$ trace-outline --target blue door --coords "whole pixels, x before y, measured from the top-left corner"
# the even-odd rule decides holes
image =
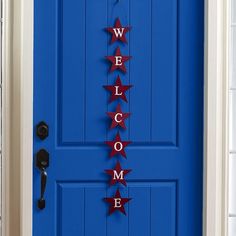
[[[203,7],[204,0],[35,0],[34,49],[34,122],[33,209],[33,236],[167,236],[202,236],[203,142]],[[114,28],[118,22],[127,29],[123,39],[112,41],[112,35],[106,27]],[[114,115],[119,110],[125,117],[121,124],[114,123]],[[125,170],[121,179],[121,172],[116,171],[116,181],[111,182],[111,171],[115,168]],[[123,55],[124,62],[117,60],[117,69],[111,59],[118,55]],[[114,141],[117,145],[114,150]]]

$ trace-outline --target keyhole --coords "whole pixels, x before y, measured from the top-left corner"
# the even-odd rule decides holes
[[[47,161],[42,161],[41,164],[43,166],[47,166]]]

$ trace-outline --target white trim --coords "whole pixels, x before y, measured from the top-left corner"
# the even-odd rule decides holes
[[[22,97],[21,106],[21,159],[22,157],[21,166],[21,172],[22,170],[21,179],[21,236],[32,236],[32,223],[30,225],[29,222],[32,222],[32,194],[33,191],[32,186],[33,146],[33,25],[34,21],[33,16],[33,0],[24,0],[22,3],[22,42],[21,61],[23,62],[21,68],[21,78],[24,78],[21,81],[21,99]]]
[[[19,235],[24,236],[32,236],[32,123],[32,95],[33,89],[32,85],[33,71],[33,0],[4,0],[5,4],[5,17],[9,20],[5,23],[4,38],[4,44],[6,48],[4,52],[4,78],[5,82],[4,107],[4,156],[5,183],[4,188],[5,193],[4,202],[5,206],[3,215],[4,219],[5,236]],[[204,183],[205,189],[204,200],[204,236],[227,236],[227,220],[228,210],[227,204],[228,196],[227,192],[228,188],[228,161],[227,157],[228,149],[228,72],[227,64],[228,60],[228,22],[227,15],[228,9],[226,0],[206,0],[205,46],[205,164],[205,170]],[[16,183],[20,184],[20,197],[15,189]],[[10,169],[11,167],[11,172],[16,171],[14,176],[10,175]],[[19,210],[17,203],[21,206]],[[19,182],[17,177],[21,177]],[[10,6],[14,3],[14,7]],[[16,117],[20,117],[20,121]],[[14,215],[12,211],[14,207]]]
[[[206,11],[205,20],[205,114],[205,120],[204,124],[205,128],[205,150],[204,154],[205,158],[204,179],[204,188],[205,192],[204,197],[204,235],[209,236],[227,236],[228,234],[228,177],[228,40],[229,28],[228,19],[229,15],[228,0],[207,0],[205,6]]]
[[[24,236],[32,236],[32,162],[33,158],[32,154],[33,114],[33,105],[32,101],[33,85],[33,0],[3,0],[4,5],[3,36],[3,43],[4,47],[3,56],[3,128],[3,168],[4,172],[3,185],[3,236],[19,235]]]
[[[3,127],[2,132],[3,136],[2,143],[2,235],[9,236],[10,220],[10,181],[9,177],[10,169],[9,165],[10,153],[10,116],[11,118],[10,111],[10,73],[11,69],[10,66],[11,44],[11,10],[10,12],[11,6],[10,0],[7,5],[7,0],[3,0],[3,25],[2,30],[3,28],[3,34],[2,65],[2,72],[3,78],[2,83],[2,106],[3,104],[2,111],[2,125]]]

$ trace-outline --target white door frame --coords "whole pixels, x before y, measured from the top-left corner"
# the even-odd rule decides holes
[[[230,0],[206,0],[205,7],[205,89],[204,94],[205,98],[204,107],[205,105],[204,134],[204,193],[204,236],[228,236],[228,164],[228,153],[229,148],[228,141],[229,120],[228,103],[228,78],[229,70],[228,66],[229,44],[229,22],[230,12],[229,10]]]
[[[33,104],[33,0],[3,0],[4,4],[4,25],[3,30],[4,34],[3,41],[4,48],[3,53],[3,155],[3,214],[2,219],[4,236],[32,236],[32,164]],[[228,34],[229,30],[228,17],[228,0],[205,0],[205,90],[204,153],[204,219],[203,236],[227,236],[228,212],[228,65]]]

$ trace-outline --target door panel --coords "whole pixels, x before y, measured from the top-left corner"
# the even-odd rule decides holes
[[[57,211],[59,212],[56,225],[57,225],[57,230],[63,235],[77,236],[78,235],[92,235],[96,234],[95,229],[100,233],[96,235],[106,235],[106,231],[110,235],[118,235],[117,233],[126,235],[128,230],[132,236],[141,235],[175,235],[176,219],[176,182],[155,182],[148,184],[141,182],[133,183],[129,185],[129,188],[125,195],[137,196],[134,203],[129,206],[127,211],[128,217],[124,217],[121,215],[113,215],[108,218],[104,217],[106,214],[106,210],[102,205],[100,201],[103,197],[109,194],[104,183],[73,183],[70,182],[66,183],[57,183]],[[137,224],[137,222],[142,222],[142,224]]]
[[[109,20],[107,11],[113,12],[115,7],[113,1],[98,1],[94,0],[82,1],[64,1],[60,0],[57,9],[58,18],[56,23],[58,28],[58,68],[57,89],[58,97],[58,131],[61,145],[77,145],[84,142],[88,143],[103,142],[106,137],[107,126],[104,115],[107,110],[115,107],[112,103],[107,109],[107,95],[102,88],[105,83],[112,84],[116,78],[113,74],[106,75],[110,64],[104,64],[104,55],[113,54],[117,44],[109,45],[108,35],[103,29],[108,24],[113,24],[114,15]],[[130,0],[124,2],[124,11],[130,12],[123,20],[133,25],[128,47],[123,45],[122,52],[132,55],[133,59],[127,66],[129,73],[125,76],[125,81],[136,85],[130,96],[131,108],[127,107],[132,113],[127,135],[135,142],[155,143],[159,145],[176,145],[178,120],[177,115],[178,87],[177,58],[177,30],[178,16],[176,0],[160,1],[142,0],[138,2]],[[140,103],[135,103],[135,97],[144,96]],[[143,8],[143,20],[139,18],[139,10]],[[77,110],[70,104],[76,102]],[[136,124],[145,123],[142,127]],[[109,132],[112,138],[114,132]],[[93,95],[90,91],[96,91]],[[162,26],[165,21],[165,27]]]
[[[45,195],[46,208],[40,211],[37,207],[37,201],[40,195],[40,174],[34,163],[33,170],[34,174],[33,211],[33,236],[106,236],[128,235],[133,236],[202,236],[202,192],[203,128],[203,0],[119,0],[39,0],[35,0],[34,55],[34,126],[44,120],[49,126],[49,137],[42,141],[34,133],[34,155],[43,147],[50,153],[50,165],[47,169],[48,177]],[[119,74],[123,84],[130,84],[134,86],[126,93],[129,103],[121,102],[122,110],[132,114],[126,122],[127,130],[119,132],[123,140],[131,140],[133,144],[126,148],[127,160],[122,157],[109,158],[110,149],[103,142],[107,140],[113,140],[118,129],[109,130],[110,122],[105,113],[114,110],[119,102],[108,103],[110,95],[102,85],[113,85]],[[127,216],[118,213],[108,216],[108,206],[102,199],[113,195],[119,186],[122,195],[133,199],[125,207]],[[104,170],[113,168],[118,159],[123,168],[133,170],[127,176],[128,188],[117,185],[110,188]],[[110,36],[104,29],[113,25],[118,16],[123,24],[133,26],[127,37],[128,45],[118,43],[110,44]],[[118,45],[123,55],[133,56],[131,60],[126,63],[127,73],[123,75],[117,72],[109,73],[109,65],[104,56],[113,55]]]

